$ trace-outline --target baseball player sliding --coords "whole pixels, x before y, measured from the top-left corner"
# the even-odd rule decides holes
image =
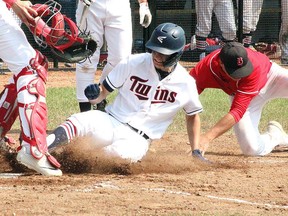
[[[200,143],[203,153],[205,152],[212,141],[233,127],[240,147],[244,155],[261,156],[269,153],[278,145],[284,145],[288,146],[288,136],[284,131],[280,123],[273,121],[269,122],[266,133],[261,134],[258,128],[263,107],[270,101],[275,98],[288,98],[288,70],[279,66],[278,64],[271,62],[267,56],[259,52],[254,51],[249,48],[245,48],[242,44],[235,42],[229,42],[220,50],[216,50],[197,64],[189,73],[196,81],[198,91],[200,95],[206,88],[214,88],[221,89],[231,97],[231,106],[229,112],[220,119],[214,126],[201,136]]]
[[[86,87],[84,92],[86,96],[93,105],[104,99],[112,92],[117,89],[118,93],[113,103],[106,107],[106,112],[95,110],[78,113],[71,116],[62,124],[54,130],[55,131],[46,138],[50,149],[60,146],[69,142],[76,137],[91,137],[93,141],[89,144],[102,149],[108,156],[115,156],[135,162],[139,161],[146,155],[151,141],[161,138],[168,127],[179,110],[183,109],[186,114],[187,128],[188,135],[193,155],[205,161],[205,158],[201,156],[198,146],[200,131],[200,119],[198,113],[202,112],[202,106],[199,100],[195,82],[194,80],[178,62],[183,52],[184,47],[186,43],[184,31],[181,27],[171,23],[164,23],[155,28],[145,47],[153,52],[131,55],[120,62],[107,76],[103,81],[101,92],[98,84],[91,84]]]
[[[93,57],[86,61],[76,65],[76,94],[80,109],[81,112],[91,110],[91,105],[84,94],[84,90],[87,85],[94,83],[95,75],[100,55],[100,50],[106,39],[108,52],[107,63],[103,69],[100,81],[101,84],[107,75],[116,65],[119,61],[131,54],[132,47],[133,43],[132,38],[132,26],[131,13],[130,0],[80,0],[76,12],[76,19],[81,30],[90,32],[94,40],[98,43],[98,47]],[[138,0],[139,4],[139,8],[140,24],[146,28],[150,25],[152,17],[148,4],[148,0]],[[106,104],[106,100],[96,105],[96,109],[103,110]]]

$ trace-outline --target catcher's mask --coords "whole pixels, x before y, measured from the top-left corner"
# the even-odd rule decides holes
[[[30,23],[29,29],[32,33],[37,44],[45,49],[47,46],[51,46],[61,51],[71,46],[75,41],[82,43],[83,39],[78,37],[78,29],[75,23],[70,19],[64,15],[60,13],[62,6],[54,0],[50,0],[42,4],[36,4],[32,5],[32,8],[37,11],[38,15],[35,19],[35,23]]]
[[[159,25],[158,25],[152,33],[151,37],[150,38],[145,45],[147,49],[166,55],[170,55],[169,57],[163,64],[164,67],[169,67],[175,65],[180,59],[183,53],[184,47],[186,43],[185,33],[183,29],[179,26],[175,24],[171,23],[164,23]]]

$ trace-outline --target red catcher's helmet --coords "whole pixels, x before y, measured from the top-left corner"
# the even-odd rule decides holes
[[[32,5],[32,8],[37,11],[38,15],[35,19],[35,23],[30,23],[29,29],[32,33],[37,44],[45,49],[47,46],[51,46],[59,50],[64,50],[70,46],[77,41],[81,43],[84,41],[78,37],[78,29],[75,23],[70,19],[61,13],[62,6],[57,2],[53,0],[49,0],[43,4],[36,4]]]

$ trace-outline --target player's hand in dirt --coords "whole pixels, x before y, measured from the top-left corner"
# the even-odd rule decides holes
[[[207,150],[209,146],[210,141],[206,135],[204,134],[203,133],[200,137],[200,141],[199,144],[201,151],[201,153],[204,157],[206,150],[207,152]]]
[[[211,163],[209,160],[204,157],[199,149],[196,149],[192,151],[192,157],[193,157],[203,162],[207,163]]]

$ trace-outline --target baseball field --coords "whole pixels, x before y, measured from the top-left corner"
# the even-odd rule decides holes
[[[84,216],[107,215],[111,216],[116,215],[212,215],[220,216],[225,215],[251,216],[256,215],[288,215],[288,149],[278,149],[264,157],[244,157],[241,153],[232,130],[214,141],[205,156],[214,163],[208,164],[203,164],[195,160],[190,156],[187,135],[183,122],[176,121],[161,140],[153,142],[150,150],[145,158],[137,164],[132,164],[113,158],[105,158],[100,151],[93,149],[87,145],[88,141],[84,139],[79,139],[53,153],[62,164],[63,177],[44,177],[15,163],[14,154],[8,154],[4,150],[0,150],[0,215],[15,216],[24,216],[79,215]],[[75,86],[75,75],[73,71],[50,71],[47,88],[62,88]],[[270,119],[280,121],[288,132],[288,100],[281,104],[281,113],[276,115],[277,119]],[[215,113],[210,113],[211,117],[208,123],[203,117],[202,125],[204,131],[214,121],[218,120]],[[19,129],[17,125],[8,134],[17,140],[19,134]],[[1,88],[12,74],[0,75]],[[207,106],[216,106],[205,101],[204,111],[209,110]],[[265,119],[269,119],[270,112],[264,110]],[[63,116],[58,121],[64,120],[68,116]],[[70,105],[63,104],[62,109]]]

